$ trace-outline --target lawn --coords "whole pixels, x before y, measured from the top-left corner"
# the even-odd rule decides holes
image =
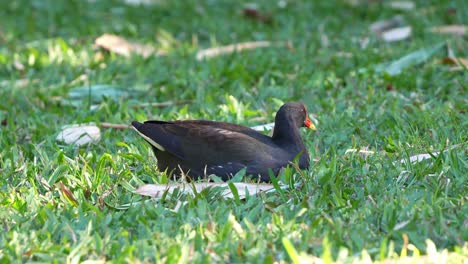
[[[302,1],[177,1],[155,0],[148,5],[133,5],[122,1],[100,0],[13,0],[0,3],[0,209],[0,262],[99,262],[289,263],[375,261],[461,263],[468,261],[468,161],[467,157],[468,125],[467,111],[468,5],[467,1],[368,1],[364,0]],[[175,183],[171,176],[157,170],[157,164],[149,145],[134,131],[123,126],[112,128],[108,124],[129,124],[134,120],[208,119],[254,126],[272,122],[281,103],[301,100],[318,121],[316,132],[303,129],[302,136],[313,160],[309,170],[296,170],[293,165],[279,175],[272,191],[233,198],[225,198],[219,188],[206,189],[194,195],[176,191],[154,200],[134,193],[135,189],[144,184]],[[90,124],[100,127],[100,139],[91,144],[67,144],[55,139],[65,125]],[[104,34],[112,34],[153,49],[150,55],[130,54],[126,56],[95,45],[95,40]],[[271,46],[239,51],[197,60],[197,51],[233,44],[268,40]],[[397,28],[411,27],[410,35],[391,42],[369,28],[373,23],[393,18]],[[466,25],[458,34],[440,33],[439,26]],[[253,182],[247,176],[242,181]]]

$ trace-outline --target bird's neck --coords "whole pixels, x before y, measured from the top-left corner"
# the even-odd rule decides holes
[[[275,142],[287,145],[294,145],[300,150],[305,148],[301,137],[299,129],[295,123],[294,120],[290,120],[286,117],[277,116],[275,120],[275,125],[272,138]]]

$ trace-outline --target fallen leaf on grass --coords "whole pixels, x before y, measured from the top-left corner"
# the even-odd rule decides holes
[[[68,201],[74,206],[76,206],[78,205],[78,201],[77,200],[71,191],[61,182],[60,183],[60,189],[62,194],[66,199]]]
[[[380,38],[387,42],[391,42],[400,41],[406,39],[410,37],[412,33],[412,28],[409,26],[405,26],[404,20],[402,16],[396,16],[392,18],[387,20],[374,22],[370,27],[371,31],[373,32]]]
[[[411,66],[417,65],[422,63],[426,61],[430,58],[446,44],[441,43],[429,48],[424,48],[410,53],[402,57],[395,61],[391,62],[384,63],[376,65],[374,69],[377,72],[384,72],[390,75],[397,75],[401,73],[405,69]],[[367,69],[361,69],[360,72],[365,72]]]
[[[192,195],[195,193],[198,193],[205,189],[218,187],[223,188],[222,195],[228,198],[233,198],[234,196],[230,188],[228,183],[210,183],[199,183],[189,184],[185,183],[177,184],[147,184],[140,187],[134,192],[140,195],[147,196],[154,198],[161,198],[165,192],[171,193],[177,189],[182,192]],[[239,182],[235,183],[230,183],[235,186],[237,190],[239,198],[245,198],[247,194],[251,195],[274,189],[273,185],[269,184],[264,184],[244,183]]]
[[[157,50],[152,46],[128,41],[122,37],[115,35],[109,34],[105,34],[95,39],[95,45],[104,49],[126,57],[128,57],[132,54],[136,54],[140,55],[145,58],[146,58],[152,55],[163,55],[163,53]]]
[[[131,125],[123,124],[116,124],[103,122],[99,124],[101,128],[105,128],[122,129],[129,129],[133,127]]]
[[[430,153],[432,154],[426,154],[426,153],[414,155],[409,157],[409,159],[402,159],[398,162],[400,163],[405,164],[409,161],[409,163],[418,163],[428,159],[431,159],[432,157],[436,157],[440,155],[440,154],[459,147],[465,144],[467,142],[451,146],[442,151],[432,152]]]
[[[146,6],[154,5],[156,3],[160,1],[156,0],[124,0],[124,3],[128,5],[137,6],[141,5]]]
[[[0,82],[0,86],[3,87],[11,87],[22,88],[26,87],[31,84],[35,84],[39,82],[39,80],[37,79],[20,79],[18,80],[12,81],[8,80],[4,80]]]
[[[375,34],[379,36],[384,32],[394,28],[402,27],[405,23],[403,17],[401,16],[396,16],[392,18],[391,19],[378,21],[371,24],[370,27],[371,31],[375,33]]]
[[[442,63],[448,65],[454,65],[458,66],[462,68],[468,68],[468,59],[466,58],[465,58],[447,57],[445,58],[443,58]]]
[[[18,71],[24,71],[25,69],[24,63],[23,65],[19,60],[15,59],[17,60],[14,60],[13,64],[14,68]]]
[[[367,157],[367,156],[375,154],[375,151],[372,151],[364,149],[347,149],[345,152],[345,154],[354,153],[358,153],[363,155],[363,157]]]
[[[464,25],[458,25],[457,24],[453,25],[439,26],[433,27],[429,30],[434,33],[445,34],[449,34],[459,36],[464,36],[468,31],[468,26]]]
[[[409,25],[404,27],[400,27],[391,29],[387,31],[382,32],[381,37],[384,41],[389,42],[401,41],[410,37],[412,33],[412,29]]]
[[[263,14],[258,10],[256,6],[248,6],[243,9],[243,15],[247,17],[254,20],[257,20],[264,23],[271,23],[272,21],[271,15]]]
[[[411,1],[392,1],[388,3],[389,7],[393,8],[391,9],[402,10],[406,11],[413,10],[415,7],[415,3]]]
[[[64,126],[58,135],[55,140],[63,142],[66,144],[74,144],[78,146],[84,145],[97,142],[101,139],[100,128],[93,124],[79,124],[75,125],[70,125]]]
[[[267,41],[258,41],[256,42],[248,42],[233,44],[225,46],[210,48],[197,52],[196,57],[197,60],[209,59],[210,58],[241,51],[245,50],[249,50],[267,47],[274,45],[274,43]],[[287,46],[291,44],[286,43],[279,43],[275,45],[282,45]]]
[[[428,154],[419,154],[409,157],[409,162],[412,163],[418,163],[422,161],[427,159],[431,159],[433,156],[437,156],[442,152],[433,152],[432,155]],[[405,159],[401,159],[400,162],[406,164],[407,160]]]
[[[130,129],[132,126],[125,124],[116,124],[103,122],[99,124],[99,127],[93,124],[83,124],[67,125],[63,127],[61,132],[60,132],[55,140],[63,142],[67,144],[74,144],[79,146],[91,143],[97,143],[100,139],[100,128],[109,129],[109,128],[114,129]]]

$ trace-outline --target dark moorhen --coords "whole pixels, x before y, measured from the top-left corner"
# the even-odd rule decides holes
[[[183,173],[193,179],[198,179],[213,174],[220,176],[223,180],[227,180],[240,170],[247,167],[246,174],[255,177],[260,177],[260,181],[270,181],[268,170],[271,169],[275,175],[279,172],[281,168],[285,167],[299,155],[299,168],[304,169],[309,168],[309,155],[301,138],[299,128],[306,127],[315,130],[315,127],[308,117],[305,105],[299,102],[290,102],[283,105],[276,114],[274,131],[272,137],[264,135],[250,128],[230,123],[200,120],[168,121],[147,121],[142,124],[136,121],[132,122],[133,127],[145,140],[151,144],[158,161],[159,169],[179,175]]]

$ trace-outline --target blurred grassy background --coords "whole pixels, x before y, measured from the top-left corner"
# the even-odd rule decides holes
[[[121,1],[25,1],[3,1],[0,5],[0,114],[1,127],[0,150],[0,199],[3,230],[0,235],[0,258],[4,261],[81,261],[88,260],[145,261],[246,262],[292,261],[292,254],[282,241],[289,240],[298,252],[327,259],[347,250],[349,256],[363,257],[363,248],[376,260],[403,254],[405,236],[422,252],[426,251],[426,239],[432,240],[436,246],[466,256],[467,226],[466,181],[467,101],[466,92],[467,72],[442,63],[449,47],[458,58],[467,58],[467,37],[431,33],[431,27],[454,24],[467,25],[468,4],[464,1],[411,1],[415,7],[407,11],[391,8],[391,1],[255,1],[256,10],[270,19],[268,23],[244,15],[244,9],[253,3],[246,1],[156,1],[146,6],[133,6]],[[97,144],[79,147],[64,145],[54,139],[63,125],[93,122],[129,123],[133,120],[199,118],[255,125],[272,122],[279,104],[291,100],[303,100],[319,121],[318,133],[304,132],[303,137],[315,161],[303,180],[294,172],[279,177],[283,180],[293,178],[304,183],[299,188],[237,201],[219,198],[219,193],[211,189],[192,198],[177,194],[155,204],[133,194],[131,189],[145,183],[165,183],[168,177],[158,171],[149,146],[131,130],[102,129],[101,139]],[[133,41],[152,45],[167,55],[144,58],[137,55],[126,57],[100,50],[93,45],[96,38],[105,33],[112,33]],[[195,59],[196,52],[202,49],[242,42],[263,41],[290,41],[292,48],[277,46],[236,53],[201,61]],[[373,22],[390,18],[399,14],[412,29],[411,38],[387,44],[369,30]],[[101,98],[94,109],[89,108],[90,101],[84,98],[78,106],[65,104],[70,92],[80,86],[91,87],[108,85],[118,91],[127,91],[125,96]],[[421,64],[405,68],[399,76],[376,72],[376,65],[395,61],[412,52],[435,47],[441,43],[445,45]],[[428,161],[407,165],[394,162],[415,154],[443,150],[455,144],[460,146]],[[158,108],[141,104],[168,101],[191,101],[187,104]],[[375,151],[375,155],[344,154],[354,148]],[[63,185],[77,201],[71,200]],[[125,210],[117,209],[136,202]]]

